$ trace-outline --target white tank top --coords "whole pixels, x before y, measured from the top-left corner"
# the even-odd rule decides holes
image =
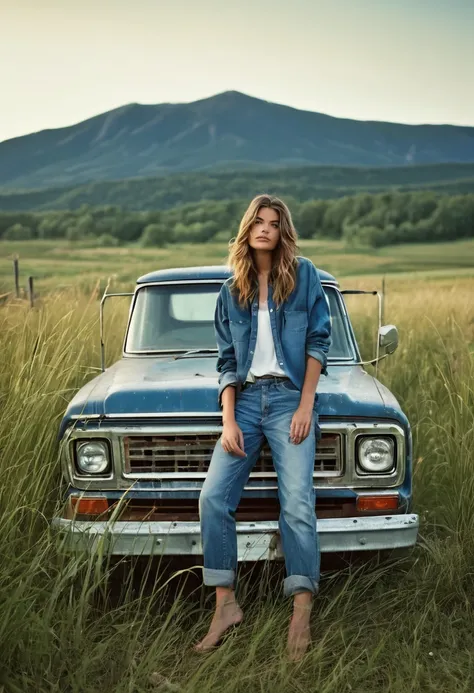
[[[253,381],[255,376],[260,376],[269,374],[274,375],[285,376],[286,374],[279,364],[276,357],[268,307],[268,302],[259,304],[258,316],[257,339],[250,369],[246,379],[248,381]]]

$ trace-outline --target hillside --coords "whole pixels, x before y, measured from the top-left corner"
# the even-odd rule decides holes
[[[287,199],[292,197],[299,201],[336,198],[365,191],[374,193],[389,189],[406,190],[425,189],[452,194],[474,192],[474,164],[441,164],[421,166],[370,168],[319,166],[225,173],[185,173],[166,176],[91,183],[78,186],[11,193],[0,193],[0,211],[73,210],[85,205],[94,206],[113,205],[132,210],[169,209],[183,204],[211,200],[248,200],[259,192],[266,191],[278,194]]]
[[[0,187],[7,189],[41,188],[196,170],[309,165],[316,164],[343,166],[397,166],[446,162],[474,162],[474,128],[445,125],[412,125],[344,119],[267,102],[238,92],[226,92],[213,97],[186,104],[164,104],[152,105],[130,104],[68,127],[43,131],[0,142]]]

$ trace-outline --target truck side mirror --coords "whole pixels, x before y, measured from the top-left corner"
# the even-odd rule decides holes
[[[399,337],[397,327],[393,325],[384,325],[379,328],[378,338],[379,340],[380,356],[392,354],[398,346]]]

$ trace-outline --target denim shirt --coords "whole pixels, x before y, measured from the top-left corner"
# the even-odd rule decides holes
[[[286,300],[277,307],[273,300],[272,285],[268,284],[268,307],[276,357],[280,366],[298,389],[302,390],[306,369],[306,353],[321,362],[321,373],[327,376],[327,355],[331,342],[331,327],[329,306],[316,267],[308,258],[297,256],[296,286]],[[222,392],[229,385],[236,386],[238,395],[250,369],[257,340],[258,310],[258,296],[244,308],[239,305],[237,296],[230,291],[232,276],[222,286],[217,299],[214,320],[214,326],[218,350],[217,370],[219,374],[218,406],[222,406]]]

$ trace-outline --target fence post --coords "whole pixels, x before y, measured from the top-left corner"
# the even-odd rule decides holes
[[[14,276],[15,286],[16,298],[19,298],[20,294],[19,279],[19,259],[17,255],[15,255],[14,258],[13,262],[14,268]]]
[[[384,324],[385,316],[385,275],[383,275],[382,280],[382,297],[381,318],[381,322],[382,326]]]
[[[28,292],[29,296],[30,306],[32,309],[34,306],[34,292],[33,277],[31,276],[29,277],[28,278]]]

